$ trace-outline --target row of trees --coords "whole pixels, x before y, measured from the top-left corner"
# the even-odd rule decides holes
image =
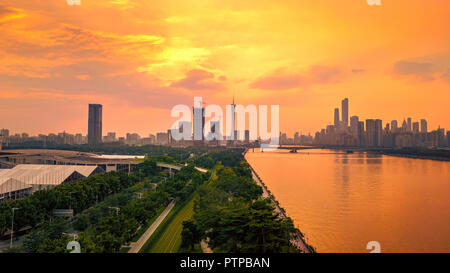
[[[239,151],[225,151],[220,155],[207,155],[217,159],[216,164],[208,183],[198,189],[198,196],[195,201],[193,218],[183,223],[182,238],[182,246],[184,250],[191,250],[200,240],[207,239],[209,245],[215,252],[234,253],[264,253],[297,252],[296,248],[289,242],[296,234],[296,230],[291,219],[279,217],[275,212],[270,199],[261,199],[262,189],[252,180],[250,168]]]
[[[90,207],[100,200],[103,200],[106,196],[117,193],[139,182],[138,174],[134,173],[130,175],[123,173],[111,172],[93,176],[76,182],[59,185],[51,189],[39,191],[32,195],[22,199],[5,201],[0,204],[0,235],[4,235],[11,224],[12,208],[20,208],[15,211],[14,224],[14,230],[19,230],[25,227],[29,227],[33,228],[37,225],[46,221],[49,221],[52,216],[53,209],[73,209],[75,214],[84,210]]]
[[[49,221],[45,221],[26,235],[24,239],[23,248],[14,250],[30,253],[39,252],[67,252],[65,247],[71,239],[66,233],[76,231],[80,234],[77,239],[81,246],[83,253],[111,253],[118,252],[123,245],[129,243],[136,235],[140,227],[145,228],[156,215],[161,208],[166,206],[172,198],[183,200],[193,192],[205,179],[204,175],[191,166],[184,167],[170,178],[167,173],[163,174],[159,171],[154,159],[145,161],[138,166],[131,177],[142,177],[142,181],[128,188],[107,197],[101,202],[77,214],[72,222],[59,218]]]

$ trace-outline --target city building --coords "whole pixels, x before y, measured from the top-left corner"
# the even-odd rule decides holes
[[[349,118],[349,102],[348,98],[344,98],[346,99],[342,100],[342,121],[344,126],[346,127],[348,126]]]
[[[89,104],[88,130],[88,143],[92,145],[97,144],[102,142],[102,105],[98,104]]]

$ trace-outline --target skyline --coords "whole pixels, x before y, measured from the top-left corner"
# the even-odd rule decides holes
[[[150,4],[143,1],[85,1],[79,6],[70,6],[63,1],[18,1],[2,0],[0,4],[0,32],[3,38],[0,47],[3,64],[0,70],[0,127],[16,132],[26,132],[34,135],[60,132],[87,133],[87,103],[101,103],[104,107],[103,132],[114,131],[121,135],[131,131],[146,135],[151,132],[165,131],[174,121],[169,111],[175,104],[189,104],[194,96],[203,96],[208,104],[226,105],[235,93],[238,104],[280,104],[280,131],[293,135],[297,131],[313,134],[333,119],[328,110],[342,98],[351,97],[350,113],[357,113],[363,120],[376,114],[382,121],[426,118],[430,128],[450,128],[448,110],[450,75],[450,46],[449,23],[446,17],[450,10],[445,0],[386,1],[380,6],[368,6],[365,1],[315,1],[274,3],[269,1],[241,1],[213,2],[168,1]]]

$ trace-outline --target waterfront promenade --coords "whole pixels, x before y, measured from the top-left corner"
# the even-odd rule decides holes
[[[285,213],[274,199],[269,193],[268,189],[257,174],[255,170],[250,166],[252,173],[252,177],[255,182],[259,185],[260,185],[263,191],[262,196],[264,198],[270,198],[274,206],[276,211],[280,217],[287,218],[286,214]],[[310,253],[315,252],[306,243],[300,233],[298,233],[295,238],[291,240],[291,243],[295,246],[303,253]],[[245,156],[245,151],[244,154]]]

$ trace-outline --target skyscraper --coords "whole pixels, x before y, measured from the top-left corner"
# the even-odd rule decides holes
[[[375,120],[373,119],[367,119],[366,122],[366,132],[367,146],[377,146],[375,145],[376,133],[376,129]]]
[[[339,124],[339,108],[335,108],[334,113],[334,124],[335,128],[338,128]]]
[[[391,123],[391,131],[395,133],[397,131],[398,127],[398,125],[397,120],[392,120]]]
[[[412,120],[409,116],[407,119],[407,131],[410,132],[412,131]]]
[[[102,105],[100,104],[89,104],[88,130],[88,143],[91,144],[97,144],[102,142]]]
[[[200,104],[200,107],[198,108],[194,106],[193,109],[194,121],[193,119],[194,143],[197,145],[202,144],[204,140],[204,134],[205,118],[204,114],[205,108],[203,108]]]
[[[419,122],[414,122],[413,125],[413,132],[415,133],[419,133]]]
[[[376,119],[375,122],[375,141],[374,146],[382,146],[383,142],[382,139],[383,139],[382,128],[382,120],[378,119]]]
[[[357,116],[352,116],[350,119],[350,130],[352,135],[356,138],[358,133],[358,127],[359,117]]]
[[[420,125],[421,129],[421,133],[427,133],[427,121],[425,119],[421,119],[420,123],[421,123]]]
[[[344,125],[344,126],[348,126],[348,98],[344,98],[346,99],[342,100],[342,121]]]

